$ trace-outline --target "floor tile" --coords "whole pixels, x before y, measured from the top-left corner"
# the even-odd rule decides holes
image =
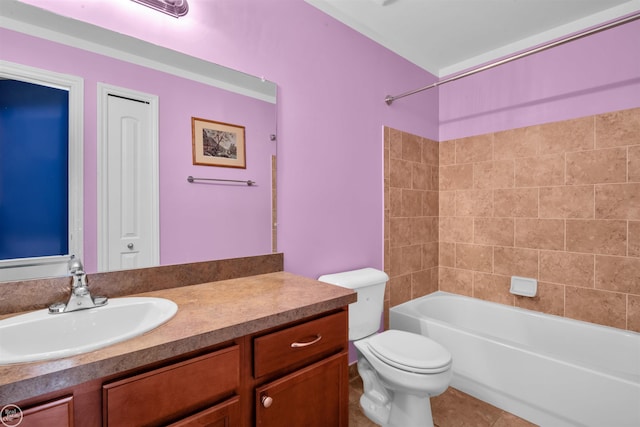
[[[453,388],[449,387],[444,393],[431,399],[433,418],[435,427],[532,427],[536,425],[529,422]],[[350,380],[349,401],[349,427],[374,427],[378,426],[366,417],[359,406],[359,399],[362,393],[362,380],[356,375]]]

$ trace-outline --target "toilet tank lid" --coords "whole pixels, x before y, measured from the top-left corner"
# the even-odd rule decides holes
[[[319,276],[318,280],[323,282],[332,284],[351,289],[355,289],[368,286],[385,283],[390,279],[385,272],[372,268],[362,268],[362,269],[347,271]]]

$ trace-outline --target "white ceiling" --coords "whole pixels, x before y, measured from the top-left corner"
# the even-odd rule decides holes
[[[305,1],[438,77],[446,76],[539,45],[640,10],[640,0],[305,0]]]

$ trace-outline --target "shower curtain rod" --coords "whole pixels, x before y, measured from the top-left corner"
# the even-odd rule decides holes
[[[513,61],[566,43],[622,25],[635,20],[640,19],[640,10],[633,14],[602,25],[544,45],[520,53],[470,70],[443,80],[438,81],[432,84],[394,96],[388,95],[385,99],[386,104],[390,105],[396,100],[454,81]]]

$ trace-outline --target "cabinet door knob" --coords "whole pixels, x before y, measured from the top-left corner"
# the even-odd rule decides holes
[[[268,408],[272,405],[274,399],[266,395],[263,395],[261,399],[261,404],[262,402],[263,407]]]
[[[134,244],[133,243],[129,243],[127,246],[128,249],[132,249],[134,248]]]

